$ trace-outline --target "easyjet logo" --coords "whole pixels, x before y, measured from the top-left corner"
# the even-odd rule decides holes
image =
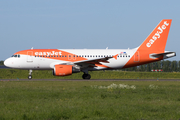
[[[155,41],[161,37],[161,35],[166,28],[167,25],[168,27],[169,23],[168,24],[166,20],[163,25],[158,27],[158,29],[156,33],[154,35],[149,41],[146,45],[147,47],[151,47],[151,46]]]
[[[46,56],[53,55],[62,55],[61,52],[58,52],[52,51],[50,52],[35,52],[35,55],[48,55]]]

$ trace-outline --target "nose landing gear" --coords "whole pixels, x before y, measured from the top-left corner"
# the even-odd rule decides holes
[[[29,74],[28,79],[31,80],[32,78],[32,70],[29,70]]]

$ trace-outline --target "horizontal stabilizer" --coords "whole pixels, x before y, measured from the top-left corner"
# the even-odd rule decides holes
[[[150,58],[155,59],[160,57],[163,56],[163,60],[164,59],[176,56],[176,52],[173,52],[165,51],[165,53],[151,54],[150,53]]]

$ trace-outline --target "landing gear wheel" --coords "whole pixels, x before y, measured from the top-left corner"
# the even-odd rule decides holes
[[[82,77],[84,79],[90,79],[91,77],[91,75],[89,74],[83,74]]]
[[[30,76],[29,74],[28,79],[31,80],[32,78],[31,74]]]

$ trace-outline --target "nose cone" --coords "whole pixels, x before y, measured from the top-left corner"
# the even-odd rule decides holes
[[[9,58],[4,61],[4,65],[7,67],[11,67],[12,63],[13,62],[9,59],[11,58]]]

